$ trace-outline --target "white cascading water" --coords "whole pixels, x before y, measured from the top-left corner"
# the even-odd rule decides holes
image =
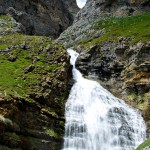
[[[127,105],[124,101],[119,99],[115,97],[98,83],[95,81],[93,81],[83,78],[81,73],[75,68],[75,61],[79,54],[71,49],[67,50],[71,57],[70,61],[73,66],[73,75],[75,82],[72,88],[67,102],[66,103],[66,110],[65,115],[66,119],[65,128],[64,147],[63,150],[134,150],[139,144],[145,140],[146,136],[146,127],[142,117],[139,111],[133,109]]]

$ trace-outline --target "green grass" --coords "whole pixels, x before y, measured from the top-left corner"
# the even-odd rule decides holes
[[[5,44],[0,44],[0,50],[3,50],[7,48],[9,46]]]
[[[49,39],[48,37],[36,36],[23,35],[18,33],[14,33],[12,34],[8,34],[10,35],[2,36],[4,37],[0,39],[0,44],[4,44],[10,46],[10,44],[17,45],[21,44],[25,41],[26,44],[30,44],[28,45],[31,46],[35,48],[34,46],[38,45],[37,46],[37,48],[39,44],[41,46],[45,46],[49,44],[53,45],[52,44],[52,43]]]
[[[12,29],[18,24],[16,24],[14,19],[12,17],[5,15],[0,15],[0,28],[4,30],[0,30],[0,34],[4,34],[5,33],[6,34],[7,32],[7,34],[12,32]]]
[[[0,15],[0,20],[11,21],[11,20],[10,16],[4,15]]]
[[[107,18],[103,20],[97,21],[93,24],[93,28],[97,31],[103,29],[105,29],[105,34],[95,39],[91,39],[91,38],[81,41],[81,45],[86,46],[84,47],[89,47],[90,45],[99,44],[105,41],[118,41],[118,38],[121,37],[131,38],[130,41],[131,44],[137,43],[139,41],[145,42],[150,41],[150,13],[146,13],[136,16],[131,16],[124,18],[117,18],[113,17]]]
[[[41,84],[42,77],[46,74],[50,73],[49,77],[54,76],[54,72],[62,67],[61,63],[54,64],[50,64],[50,62],[52,62],[56,59],[57,59],[63,49],[61,44],[55,44],[48,38],[50,37],[38,36],[32,36],[20,34],[21,33],[11,32],[10,31],[9,35],[7,31],[7,34],[1,35],[0,42],[0,93],[2,93],[0,96],[8,96],[13,95],[18,96],[25,97],[32,91],[36,90],[36,89],[32,87],[36,87]],[[3,27],[8,27],[9,24],[11,20],[12,19],[8,16],[0,16],[0,21],[5,22],[5,23]],[[32,64],[35,68],[33,71],[26,73],[25,74],[25,70]],[[9,61],[9,57],[16,57],[16,60],[13,62]],[[9,52],[4,52],[5,48],[10,48]],[[35,58],[36,56],[37,60],[33,63],[33,58]],[[10,26],[10,30],[12,27],[14,26]],[[27,48],[24,48],[24,44],[25,46]],[[5,32],[5,30],[2,31]]]
[[[132,105],[132,102],[136,101],[137,104],[136,107],[137,108],[140,110],[143,110],[141,111],[148,109],[149,104],[148,106],[149,102],[148,100],[150,99],[150,92],[147,92],[147,93],[136,95],[135,93],[131,93],[127,95],[128,100],[127,103],[131,105]]]
[[[25,86],[25,83],[21,78],[23,74],[23,68],[30,63],[27,60],[23,59],[17,59],[17,61],[13,62],[8,61],[6,57],[0,55],[0,91],[3,91],[3,94],[5,90],[6,94],[9,94],[11,92],[16,93],[20,93],[22,89],[23,90],[25,90],[20,88],[23,87]]]
[[[148,139],[143,143],[139,146],[137,146],[139,147],[135,149],[137,150],[141,150],[146,147],[150,146],[150,138]]]
[[[58,134],[52,129],[47,129],[46,132],[47,134],[53,137],[57,138],[58,136]]]
[[[15,62],[12,62],[8,60],[9,56],[1,55],[0,56],[0,90],[3,94],[4,95],[9,95],[10,93],[17,96],[21,96],[24,95],[24,96],[30,92],[33,86],[40,84],[43,74],[47,73],[51,73],[52,76],[53,72],[51,71],[56,70],[61,68],[61,64],[53,64],[49,65],[45,57],[45,61],[42,54],[40,55],[41,54],[38,55],[39,59],[39,60],[34,63],[33,66],[36,68],[32,71],[27,73],[25,73],[25,71],[31,64],[33,56],[37,56],[36,51],[29,52],[25,52],[27,51],[20,49],[18,49],[14,51],[13,50],[12,55],[15,56],[15,54],[17,58]]]
[[[67,58],[65,57],[66,51],[60,43],[53,43],[49,37],[39,36],[35,36],[23,35],[19,33],[13,32],[5,32],[9,25],[9,17],[5,16],[0,16],[0,23],[1,19],[5,19],[7,23],[0,29],[0,98],[10,102],[14,100],[17,101],[25,101],[28,103],[34,103],[40,109],[48,116],[55,118],[58,123],[57,128],[44,130],[43,133],[48,135],[54,138],[62,137],[63,131],[59,127],[58,115],[61,111],[61,115],[64,114],[64,108],[62,104],[66,99],[66,92],[63,91],[61,85],[67,81],[62,81],[59,77],[61,73],[62,68],[66,69],[64,63]],[[11,107],[8,113],[2,109],[2,114],[5,114],[6,119],[0,115],[0,121],[5,125],[9,127],[14,131],[18,131],[18,126],[22,125],[18,122],[18,116],[12,118],[12,113],[16,113],[16,105]],[[18,142],[17,137],[13,134],[8,134],[4,137],[6,137],[16,144]],[[41,142],[42,139],[32,138],[29,142],[33,148],[37,149],[36,145],[37,141]],[[7,47],[9,51],[4,51]],[[11,139],[11,137],[16,138],[16,140]],[[27,143],[22,141],[22,145]],[[34,68],[30,70],[29,68]],[[55,91],[57,87],[57,92]],[[20,124],[16,124],[16,122]],[[0,146],[0,148],[4,148]],[[8,26],[7,24],[8,19]]]

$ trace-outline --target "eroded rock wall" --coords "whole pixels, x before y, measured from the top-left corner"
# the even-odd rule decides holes
[[[64,112],[65,104],[68,94],[69,68],[69,58],[65,49],[61,44],[52,42],[49,37],[39,36],[32,36],[20,34],[16,33],[16,26],[19,31],[18,23],[14,19],[9,16],[0,16],[0,86],[0,150],[10,150],[14,149],[23,150],[60,150],[63,144],[64,126]]]
[[[86,4],[77,14],[74,21],[73,25],[68,28],[60,35],[57,41],[62,42],[63,42],[66,47],[70,47],[74,45],[79,43],[81,40],[89,38],[85,33],[89,32],[93,33],[92,29],[93,23],[94,22],[97,20],[101,20],[105,19],[109,17],[124,17],[141,14],[143,12],[149,12],[150,10],[150,1],[148,0],[143,1],[143,0],[139,1],[121,0],[88,0]],[[100,36],[102,33],[103,32],[99,32],[96,36]]]
[[[53,0],[47,1],[40,0],[38,1],[30,0],[24,1],[26,0],[16,0],[18,1],[12,0],[1,0],[0,3],[0,14],[4,14],[8,13],[12,15],[15,20],[20,23],[24,26],[24,30],[22,32],[26,34],[43,35],[49,36],[56,37],[69,26],[71,25],[74,19],[73,15],[77,13],[78,9],[76,2],[77,1],[72,0],[68,4],[67,1],[58,0],[52,1]]]
[[[148,129],[149,131],[150,127],[149,125],[150,119],[149,113],[150,109],[150,81],[149,77],[150,61],[149,62],[150,54],[150,49],[149,45],[150,39],[150,28],[148,27],[150,23],[148,20],[150,19],[150,0],[129,1],[131,0],[88,0],[84,8],[79,11],[73,24],[64,32],[60,36],[56,41],[62,42],[67,47],[72,47],[77,50],[81,54],[76,64],[79,70],[88,78],[97,80],[105,87],[109,90],[116,96],[125,100],[129,104],[141,111],[146,121]]]

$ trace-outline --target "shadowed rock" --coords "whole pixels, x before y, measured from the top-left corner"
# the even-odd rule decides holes
[[[59,0],[51,1],[53,0],[48,1],[38,0],[40,1],[29,0],[25,1],[23,0],[19,1],[11,0],[2,0],[0,3],[0,14],[3,14],[8,13],[12,15],[16,21],[22,24],[25,28],[24,34],[28,34],[43,35],[49,36],[56,37],[62,32],[69,26],[72,24],[73,20],[73,15],[75,15],[79,9],[76,4],[76,0],[72,0],[69,2],[66,0],[65,1]]]

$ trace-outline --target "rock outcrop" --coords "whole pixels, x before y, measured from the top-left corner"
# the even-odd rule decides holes
[[[150,42],[143,43],[139,42],[133,45],[129,45],[128,39],[124,39],[121,43],[119,42],[105,42],[101,45],[95,44],[89,48],[82,50],[79,47],[80,55],[76,65],[81,72],[90,79],[99,80],[101,84],[114,94],[116,96],[125,100],[128,104],[141,110],[146,121],[148,129],[150,128],[150,117],[149,113],[150,109],[150,95],[149,91],[150,87],[150,63],[149,59],[150,55]],[[122,43],[124,43],[122,47]]]
[[[89,38],[85,33],[90,32],[92,35],[92,31],[91,28],[96,20],[101,20],[105,19],[109,17],[123,17],[135,15],[142,13],[140,12],[145,12],[150,11],[150,1],[148,0],[141,0],[137,1],[131,0],[88,0],[85,6],[78,12],[74,21],[73,25],[63,32],[58,39],[58,41],[63,42],[66,47],[70,47],[80,42],[81,40]],[[100,36],[101,32],[96,35],[96,36]]]
[[[22,150],[59,150],[62,148],[64,129],[64,114],[65,102],[67,98],[69,89],[68,90],[69,70],[69,58],[65,50],[62,45],[57,43],[53,43],[48,37],[36,36],[32,36],[24,35],[16,33],[16,27],[19,31],[18,23],[12,18],[8,16],[0,16],[0,149],[3,150],[19,149]]]
[[[64,126],[64,107],[68,94],[70,86],[68,86],[70,77],[69,62],[69,58],[64,48],[61,43],[54,42],[48,37],[23,35],[19,33],[45,35],[49,35],[53,37],[57,36],[72,23],[74,14],[79,9],[74,5],[75,1],[60,0],[50,1],[39,1],[31,0],[25,1],[5,0],[0,0],[0,14],[10,13],[13,17],[1,15],[0,18],[0,149],[5,150],[17,149],[24,150],[60,150],[63,142]],[[70,27],[59,37],[58,41],[63,42],[66,47],[73,46],[80,54],[76,64],[78,69],[88,78],[98,80],[103,86],[109,90],[116,96],[123,99],[129,104],[141,111],[147,124],[149,136],[150,130],[150,81],[149,77],[150,68],[150,64],[149,60],[150,56],[150,25],[149,0],[130,1],[124,0],[88,0],[86,6],[80,10],[75,19],[74,24]],[[141,12],[148,12],[143,14]]]
[[[77,5],[76,0],[63,0],[63,2],[64,2],[71,13],[72,15],[73,13],[74,18],[79,10],[80,10],[78,6],[77,8]]]
[[[65,31],[61,34],[57,41],[63,42],[66,47],[72,47],[77,50],[80,54],[76,65],[81,72],[88,78],[97,80],[105,87],[109,90],[116,96],[125,100],[129,104],[141,111],[145,119],[147,124],[148,130],[150,129],[150,117],[149,113],[150,109],[150,96],[150,81],[149,77],[150,61],[149,62],[150,54],[150,28],[148,27],[150,23],[149,19],[150,19],[150,0],[141,0],[137,1],[127,0],[88,0],[84,8],[79,11],[73,24]]]
[[[41,1],[29,0],[23,0],[19,1],[11,0],[1,0],[0,3],[0,14],[4,14],[8,13],[12,15],[13,18],[24,26],[24,30],[22,32],[26,34],[37,35],[44,35],[54,37],[56,37],[69,26],[71,25],[73,21],[73,17],[77,12],[79,10],[78,8],[75,0],[72,0],[68,2],[67,0],[64,1],[60,0],[51,1],[47,1],[39,0]]]

